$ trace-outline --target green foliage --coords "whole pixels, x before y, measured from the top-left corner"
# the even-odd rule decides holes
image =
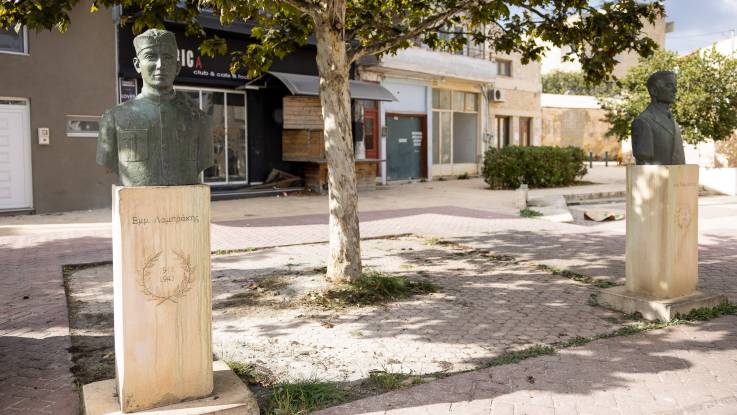
[[[709,139],[717,141],[728,138],[737,127],[737,112],[735,108],[737,101],[737,59],[726,57],[712,49],[704,52],[703,56],[697,53],[680,58],[673,52],[660,51],[648,59],[642,60],[638,66],[632,69],[621,82],[622,86],[615,97],[601,97],[600,101],[607,112],[605,118],[612,126],[607,134],[621,140],[629,138],[631,131],[631,124],[635,117],[646,108],[650,101],[646,85],[647,78],[657,70],[667,70],[676,72],[678,87],[677,99],[671,110],[680,126],[683,139],[689,143],[698,143]]]
[[[411,281],[402,276],[394,277],[374,271],[366,273],[358,279],[342,285],[337,288],[329,289],[321,292],[309,294],[305,301],[309,304],[320,306],[324,308],[341,308],[351,306],[362,306],[385,303],[402,299],[417,295],[436,292],[439,287],[433,283],[422,281]]]
[[[724,315],[730,315],[737,314],[737,305],[724,301],[717,306],[712,308],[702,308],[694,309],[684,316],[678,316],[680,319],[692,321],[704,321]]]
[[[613,94],[617,91],[615,82],[610,81],[605,81],[595,84],[586,80],[583,72],[579,71],[572,72],[570,71],[554,71],[547,74],[542,75],[542,87],[544,93],[574,95],[609,96]]]
[[[543,215],[542,213],[533,209],[528,208],[524,208],[519,211],[519,213],[521,217],[530,218],[538,217]]]
[[[369,373],[369,377],[366,381],[367,385],[381,393],[406,387],[422,383],[422,377],[409,374],[390,372],[383,370],[379,371],[372,371]]]
[[[493,189],[517,189],[523,182],[534,188],[569,186],[573,184],[577,178],[586,174],[587,170],[584,163],[585,157],[583,150],[575,147],[561,148],[557,147],[535,146],[530,147],[508,146],[500,149],[491,148],[486,151],[484,160],[483,175],[487,184]]]
[[[345,392],[334,383],[324,382],[314,379],[310,379],[289,383],[282,383],[275,386],[271,395],[268,399],[263,411],[268,415],[299,415],[308,413],[318,409],[337,404],[342,402],[345,397]]]
[[[591,0],[499,0],[480,2],[470,2],[462,0],[348,0],[336,2],[321,0],[93,0],[90,9],[93,13],[102,7],[123,6],[121,24],[132,23],[134,31],[138,33],[150,27],[162,27],[165,20],[184,23],[190,35],[206,35],[196,18],[202,8],[210,9],[225,24],[247,21],[251,25],[253,41],[246,50],[228,51],[223,40],[211,35],[201,47],[204,54],[229,53],[234,59],[234,66],[245,65],[251,77],[268,69],[274,59],[284,56],[307,42],[309,36],[320,26],[337,35],[345,43],[347,63],[354,62],[363,56],[391,53],[417,44],[418,40],[432,48],[457,52],[468,45],[480,45],[487,42],[499,53],[519,52],[523,63],[539,59],[547,49],[539,40],[558,46],[567,46],[580,62],[588,80],[607,79],[616,63],[615,57],[618,53],[631,50],[647,57],[657,48],[653,39],[639,36],[645,22],[653,23],[665,11],[661,0],[649,4],[634,0],[623,0],[603,3]],[[79,4],[79,0],[5,2],[0,11],[0,27],[13,28],[25,25],[32,29],[68,30],[70,11]]]

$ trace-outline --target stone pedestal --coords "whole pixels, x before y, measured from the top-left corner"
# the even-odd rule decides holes
[[[191,186],[113,187],[113,237],[114,327],[117,386],[120,405],[123,412],[138,411],[208,396],[213,390],[211,335],[210,224],[210,190],[205,184]]]
[[[627,167],[626,262],[626,284],[624,288],[620,287],[604,290],[599,297],[600,303],[627,312],[640,312],[645,318],[667,320],[696,308],[716,305],[726,297],[695,291],[698,283],[698,214],[699,170],[697,165],[631,165]]]
[[[207,397],[137,412],[136,415],[259,415],[259,410],[255,397],[226,364],[221,361],[217,361],[213,363],[214,377],[214,388],[212,394]],[[85,415],[123,415],[117,397],[115,380],[111,379],[84,385],[82,392],[82,396]]]

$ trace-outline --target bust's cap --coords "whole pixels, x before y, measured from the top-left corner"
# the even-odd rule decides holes
[[[169,46],[176,51],[177,47],[175,35],[171,31],[156,29],[148,29],[148,30],[135,37],[133,41],[134,47],[137,54],[146,49],[156,46]]]

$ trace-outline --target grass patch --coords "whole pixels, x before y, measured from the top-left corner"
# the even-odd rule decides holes
[[[227,249],[222,249],[211,251],[211,255],[215,256],[226,255],[237,253],[244,253],[253,252],[257,250],[258,250],[258,248],[252,247],[245,247],[247,248]]]
[[[329,309],[342,308],[350,306],[362,306],[385,303],[423,294],[437,292],[438,286],[432,283],[423,281],[412,281],[403,276],[391,276],[375,271],[364,273],[364,275],[358,279],[328,290],[309,294],[304,301],[309,305],[315,305]]]
[[[232,360],[223,360],[233,371],[239,378],[248,384],[254,385],[269,386],[273,385],[275,381],[274,375],[268,370],[262,367],[256,365],[244,363]]]
[[[436,237],[427,237],[429,238],[424,238],[424,241],[426,245],[433,246],[452,246],[456,245],[456,243],[449,241]]]
[[[466,172],[465,172],[461,174],[456,178],[459,180],[466,180],[470,178],[469,174]]]
[[[587,337],[579,336],[549,345],[535,345],[522,350],[505,353],[480,365],[477,369],[517,363],[530,358],[554,354],[561,350],[584,345],[594,341],[622,336],[628,336],[650,331],[683,324],[691,324],[697,321],[703,321],[726,315],[737,315],[737,305],[725,301],[714,308],[702,308],[696,309],[683,316],[679,316],[669,321],[637,321],[610,332]],[[637,315],[627,315],[626,318],[637,318]]]
[[[540,212],[529,208],[524,208],[519,211],[519,213],[521,217],[530,218],[539,217],[544,215]]]
[[[565,269],[558,268],[543,264],[540,264],[536,266],[540,270],[551,273],[551,274],[564,277],[582,283],[596,286],[596,287],[604,289],[616,286],[618,285],[609,281],[601,280]]]
[[[380,370],[369,372],[369,376],[364,382],[367,387],[378,393],[383,393],[394,390],[408,387],[424,383],[422,376],[403,373],[397,373]]]
[[[555,347],[548,345],[535,345],[522,350],[505,353],[490,360],[482,364],[479,368],[486,368],[516,363],[530,358],[553,354],[557,351]]]
[[[346,392],[334,383],[328,382],[324,382],[314,379],[310,379],[289,383],[282,383],[275,385],[271,395],[268,398],[263,409],[266,415],[299,415],[308,413],[319,409],[338,404],[343,402],[346,396]]]

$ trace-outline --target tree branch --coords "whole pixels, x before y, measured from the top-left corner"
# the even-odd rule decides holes
[[[308,0],[281,0],[285,3],[305,13],[314,18],[316,14],[320,11],[319,5]]]
[[[352,63],[364,56],[379,54],[387,50],[400,43],[414,38],[442,23],[447,19],[458,13],[477,0],[466,0],[455,7],[438,14],[431,16],[427,18],[413,29],[408,31],[401,35],[393,38],[379,41],[351,49],[348,53],[348,61]]]

